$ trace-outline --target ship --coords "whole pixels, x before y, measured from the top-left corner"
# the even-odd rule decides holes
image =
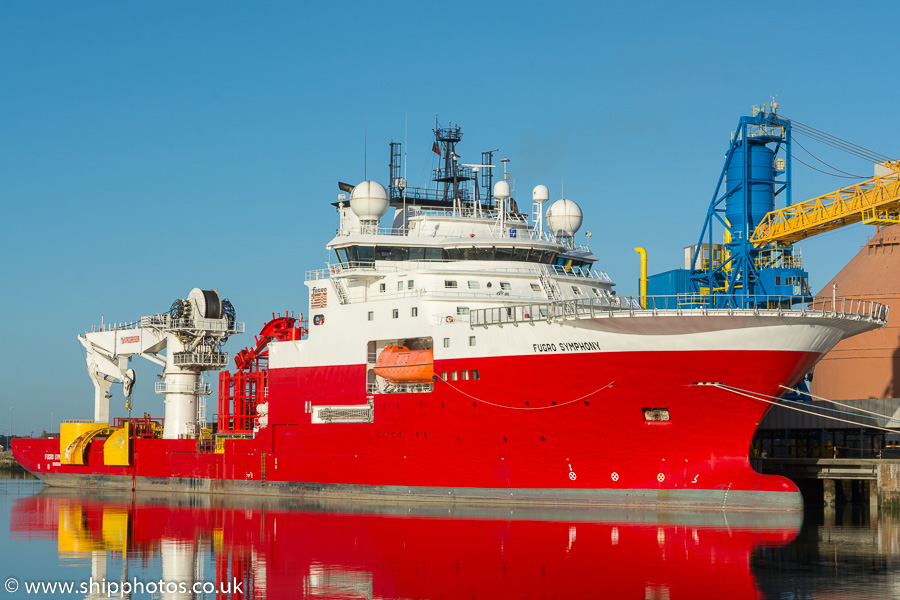
[[[530,213],[517,202],[505,157],[501,176],[490,151],[476,164],[461,163],[455,147],[463,139],[459,125],[435,126],[433,152],[439,156],[431,187],[409,187],[401,171],[400,144],[391,142],[390,178],[386,186],[372,180],[338,186],[336,235],[326,244],[333,258],[324,268],[306,271],[310,314],[273,313],[252,344],[234,356],[234,371],[220,371],[216,417],[207,421],[206,398],[214,392],[202,375],[229,366],[222,344],[245,329],[230,302],[214,290],[196,288],[165,311],[130,323],[104,324],[79,336],[95,391],[93,420],[63,422],[58,439],[15,439],[14,456],[29,471],[51,486],[295,496],[304,498],[682,508],[799,510],[803,499],[791,480],[754,471],[747,454],[762,416],[840,340],[886,325],[887,307],[871,301],[808,297],[796,278],[794,295],[751,295],[736,303],[713,297],[709,287],[700,294],[622,297],[588,245],[575,240],[584,220],[580,205],[570,199],[551,200],[546,185],[533,187]],[[163,369],[154,390],[165,397],[165,417],[137,416],[110,418],[111,386],[120,384],[127,400],[135,383],[132,357],[146,358]],[[742,206],[732,201],[728,218],[736,223]]]

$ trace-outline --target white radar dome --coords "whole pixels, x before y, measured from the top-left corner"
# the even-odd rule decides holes
[[[567,199],[560,199],[551,204],[546,213],[546,224],[553,234],[559,237],[573,237],[580,228],[583,221],[583,214],[580,208],[574,201]]]
[[[533,190],[533,201],[539,203],[543,203],[549,201],[549,192],[548,188],[544,185],[537,185]]]
[[[493,193],[494,197],[500,200],[507,200],[510,196],[510,187],[508,182],[504,180],[500,180],[494,184]]]
[[[354,214],[362,221],[377,221],[387,212],[389,205],[387,194],[383,186],[377,182],[373,181],[364,181],[353,188],[350,197],[350,207]]]

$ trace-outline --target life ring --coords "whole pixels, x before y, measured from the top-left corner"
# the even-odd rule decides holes
[[[446,315],[445,322],[448,323],[452,323],[454,322],[454,318],[452,316],[448,315],[447,317]]]

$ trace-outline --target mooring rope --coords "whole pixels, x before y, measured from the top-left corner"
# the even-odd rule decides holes
[[[452,389],[478,402],[501,408],[513,410],[524,410],[528,411],[558,408],[583,400],[604,390],[614,385],[614,380],[596,390],[578,398],[562,403],[540,407],[515,407],[498,404],[488,401],[479,398],[459,389],[448,381],[438,377],[438,381],[446,384]]]
[[[883,414],[852,406],[847,404],[832,400],[796,389],[781,385],[780,385],[783,389],[808,396],[817,400],[827,402],[853,410],[874,415],[879,418],[885,419],[886,421],[900,422],[900,420]]]
[[[716,387],[732,393],[777,406],[801,412],[858,426],[858,427],[876,429],[892,433],[897,433],[897,429],[891,429],[878,426],[860,423],[816,412],[806,410],[763,398],[761,394],[749,390],[745,390],[724,384],[715,382],[709,383],[700,383],[694,385],[699,385]]]

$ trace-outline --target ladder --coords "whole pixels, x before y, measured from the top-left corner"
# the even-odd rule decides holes
[[[342,280],[337,278],[331,278],[340,303],[341,305],[345,305],[349,303],[349,297],[347,293]]]
[[[556,288],[554,284],[550,278],[545,274],[541,274],[539,278],[542,287],[546,295],[549,300],[556,300],[558,297]]]

